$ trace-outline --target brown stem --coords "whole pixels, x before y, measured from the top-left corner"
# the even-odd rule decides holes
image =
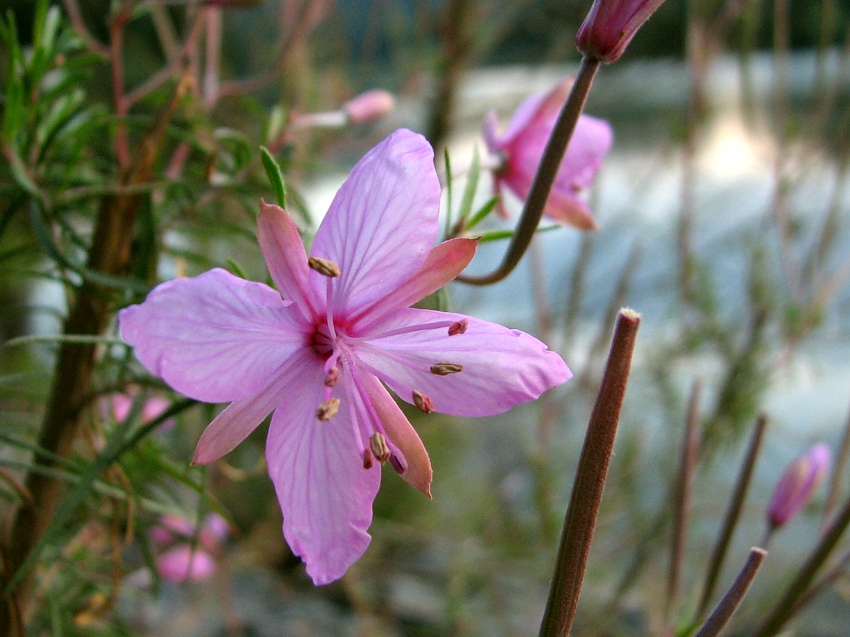
[[[730,588],[712,612],[707,620],[694,637],[716,637],[731,618],[748,591],[758,571],[767,555],[764,549],[755,547],[751,550],[747,561]]]
[[[789,584],[784,595],[776,604],[752,637],[770,637],[777,634],[801,607],[798,602],[806,593],[818,571],[834,549],[850,522],[850,498],[848,498],[838,512],[829,526],[821,536],[817,544],[793,581]]]
[[[673,512],[673,523],[670,559],[667,588],[667,598],[666,602],[668,610],[672,610],[678,597],[687,531],[687,522],[690,506],[690,499],[693,475],[699,450],[700,423],[699,412],[700,385],[698,381],[694,381],[689,402],[684,439],[682,444],[679,475],[672,504]]]
[[[566,514],[553,578],[539,635],[543,637],[561,637],[569,634],[575,614],[602,497],[624,397],[640,318],[633,310],[625,309],[620,311],[613,338],[604,376],[590,420],[574,483],[570,501]]]
[[[760,414],[756,420],[750,440],[721,529],[711,554],[700,603],[695,617],[699,618],[705,613],[712,596],[727,553],[732,534],[737,524],[751,479],[756,460],[761,447],[763,436],[768,420],[766,414]]]
[[[67,458],[78,435],[83,412],[91,397],[90,387],[95,363],[95,344],[64,341],[60,347],[54,371],[53,382],[39,438],[39,448],[48,453],[35,454],[32,461],[36,468],[27,475],[25,487],[32,497],[31,503],[23,503],[14,511],[9,525],[10,533],[2,567],[2,584],[8,605],[0,609],[0,635],[19,636],[20,624],[17,618],[32,589],[32,569],[19,573],[51,521],[62,491],[62,482],[42,470],[56,468],[56,458]],[[141,202],[141,194],[107,195],[102,201],[95,225],[95,230],[87,264],[89,270],[115,276],[124,274],[129,264],[136,212]],[[111,308],[109,291],[88,280],[80,287],[64,326],[64,334],[99,335],[105,331]],[[132,165],[122,178],[123,185],[131,186],[150,181],[152,166],[174,112],[187,87],[186,82],[181,82],[174,96],[140,144]]]
[[[593,80],[600,65],[600,60],[584,57],[570,94],[559,115],[546,146],[520,218],[501,265],[489,275],[475,277],[462,275],[455,279],[468,284],[483,286],[501,281],[511,273],[525,253],[536,231],[564,155],[591,88]]]

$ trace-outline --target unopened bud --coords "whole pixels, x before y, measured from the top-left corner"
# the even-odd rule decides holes
[[[449,362],[439,362],[429,367],[432,374],[443,376],[449,375],[461,372],[463,369],[463,365]]]
[[[576,38],[577,47],[586,57],[610,63],[618,59],[638,30],[665,0],[594,0],[592,7],[578,31]]]
[[[332,278],[337,277],[342,273],[338,265],[332,261],[323,258],[310,256],[308,260],[309,267],[323,275]]]
[[[386,439],[381,433],[375,433],[370,438],[370,447],[372,452],[377,460],[382,463],[386,462],[391,457],[391,452]]]
[[[338,412],[340,405],[340,398],[333,397],[322,402],[316,410],[316,417],[321,421],[326,422],[332,419]]]
[[[356,124],[360,124],[382,118],[391,112],[395,106],[395,100],[392,94],[386,91],[377,89],[373,89],[362,93],[343,105],[342,109],[347,115],[351,123]]]
[[[772,528],[781,527],[800,512],[824,478],[829,469],[831,462],[831,453],[829,447],[822,443],[818,443],[791,463],[780,479],[771,497],[767,511],[768,522]]]
[[[433,413],[435,410],[434,406],[430,398],[418,391],[414,390],[412,393],[414,406],[420,411],[424,413]]]
[[[469,322],[468,319],[463,319],[460,321],[458,321],[451,324],[448,329],[448,335],[451,336],[459,334],[464,334],[467,330]]]

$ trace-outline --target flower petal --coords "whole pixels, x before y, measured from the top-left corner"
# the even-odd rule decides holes
[[[365,372],[361,377],[362,383],[390,440],[403,454],[407,463],[407,469],[400,474],[403,479],[431,499],[430,486],[433,474],[429,456],[426,449],[419,436],[397,404],[377,378]]]
[[[275,412],[270,427],[266,452],[268,468],[284,517],[283,530],[285,538],[293,552],[305,561],[308,573],[316,585],[327,584],[341,577],[352,563],[364,553],[370,541],[367,531],[372,519],[372,504],[380,483],[380,465],[376,463],[371,469],[364,469],[355,438],[348,409],[343,408],[327,423],[316,418],[316,409],[322,399],[324,373],[320,365],[305,369],[297,387],[293,388],[291,400],[285,401]],[[342,377],[337,388],[342,385],[350,380]]]
[[[193,464],[204,464],[213,462],[228,453],[246,438],[275,408],[287,394],[297,390],[297,384],[305,367],[315,356],[310,351],[305,349],[297,353],[287,361],[282,371],[272,376],[266,387],[257,394],[231,403],[207,426],[200,439],[196,448]]]
[[[474,256],[478,242],[477,238],[456,238],[441,243],[432,249],[419,271],[395,291],[380,299],[373,305],[362,310],[350,320],[355,324],[353,331],[365,330],[390,312],[400,308],[406,308],[438,290],[451,281],[467,266]]]
[[[271,276],[282,297],[293,302],[306,319],[317,314],[314,304],[314,293],[311,289],[308,279],[309,271],[305,249],[296,225],[286,211],[278,206],[262,203],[258,220],[257,235],[259,244]]]
[[[485,416],[503,412],[514,405],[536,399],[545,391],[568,380],[572,374],[559,355],[548,350],[543,343],[526,333],[457,314],[415,309],[400,311],[392,320],[381,325],[384,335],[376,334],[357,344],[356,352],[357,358],[404,400],[412,403],[412,392],[416,390],[430,398],[436,411],[461,416]],[[441,362],[462,365],[462,371],[445,375],[433,374],[430,366]],[[448,336],[446,322],[468,320],[465,332]],[[397,333],[404,328],[410,329],[431,324],[436,327]]]
[[[128,307],[119,313],[119,325],[122,338],[135,347],[136,356],[150,372],[162,378],[174,389],[194,399],[209,402],[227,402],[253,396],[265,387],[269,378],[305,341],[304,329],[276,291],[260,283],[245,281],[221,269],[214,269],[196,277],[175,279],[157,286],[142,304]]]
[[[438,216],[441,190],[433,161],[433,149],[421,135],[402,129],[392,134],[368,153],[354,168],[336,195],[312,245],[311,255],[333,261],[341,268],[341,275],[334,279],[335,299],[334,312],[339,316],[350,314],[395,290],[420,269],[435,241],[438,231]],[[310,271],[317,290],[324,290],[325,283],[319,279],[320,274]]]

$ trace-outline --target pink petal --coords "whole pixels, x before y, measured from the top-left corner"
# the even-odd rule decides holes
[[[380,299],[373,305],[362,310],[358,314],[350,319],[356,326],[355,331],[364,330],[388,314],[400,308],[406,308],[438,290],[454,279],[472,260],[478,243],[478,239],[464,238],[456,238],[441,243],[432,249],[419,271],[395,291]]]
[[[514,405],[536,399],[545,391],[568,380],[572,375],[561,357],[532,336],[491,323],[455,314],[416,309],[403,310],[380,327],[386,332],[430,324],[441,325],[433,328],[386,335],[374,334],[357,344],[356,357],[404,400],[412,403],[412,391],[419,391],[431,399],[436,411],[461,416],[486,416],[503,412]],[[442,361],[464,366],[461,372],[443,376],[432,373],[429,367]],[[446,322],[468,320],[465,333],[448,336]]]
[[[380,465],[376,463],[371,469],[364,470],[353,431],[348,406],[344,405],[331,421],[323,422],[316,418],[315,412],[322,399],[324,373],[320,365],[303,370],[302,377],[292,389],[291,401],[276,410],[269,431],[266,452],[269,473],[275,487],[284,518],[283,529],[285,538],[293,552],[305,561],[308,574],[318,586],[327,584],[341,577],[346,571],[365,551],[370,541],[367,531],[372,519],[372,504],[380,484]],[[346,381],[344,375],[336,388],[343,391]]]
[[[419,436],[397,404],[377,378],[367,374],[361,374],[361,381],[370,398],[391,442],[401,451],[407,462],[407,469],[400,475],[404,480],[431,498],[430,486],[433,474],[429,456]]]
[[[181,544],[159,556],[156,561],[156,570],[164,580],[176,583],[183,583],[189,581],[200,581],[208,578],[214,573],[216,566],[214,558],[208,553],[202,550],[185,544]]]
[[[346,316],[394,291],[420,269],[435,241],[438,231],[440,187],[433,161],[433,150],[425,138],[408,130],[402,129],[392,134],[368,153],[355,167],[338,192],[318,231],[310,255],[331,260],[339,266],[342,274],[334,280],[336,315]],[[318,290],[324,290],[325,282],[319,273],[310,272]]]
[[[306,319],[316,315],[319,308],[315,307],[314,294],[307,279],[309,271],[305,249],[296,225],[287,212],[278,206],[262,202],[257,231],[258,241],[273,281],[284,299],[292,301]]]
[[[207,426],[198,443],[192,464],[204,464],[213,462],[228,453],[244,440],[281,402],[287,394],[291,392],[291,385],[297,381],[302,372],[303,366],[314,359],[313,353],[305,349],[295,354],[280,371],[267,380],[267,385],[257,394],[230,404]]]
[[[304,346],[304,331],[277,292],[262,284],[242,280],[221,269],[215,269],[196,277],[175,279],[157,286],[143,303],[126,308],[119,313],[119,326],[122,337],[135,348],[136,356],[151,373],[161,377],[174,389],[194,399],[209,402],[226,402],[254,396],[265,387],[270,376],[296,351]]]
[[[586,203],[574,193],[566,192],[553,188],[550,194],[544,209],[544,214],[553,219],[583,230],[595,230],[598,225]]]

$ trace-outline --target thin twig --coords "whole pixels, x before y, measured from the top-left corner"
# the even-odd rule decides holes
[[[732,585],[694,637],[716,637],[729,621],[748,591],[758,571],[767,555],[765,550],[754,546],[751,550],[747,561]]]
[[[824,507],[822,529],[826,527],[838,498],[842,480],[844,476],[850,454],[850,413],[848,413],[843,430],[842,436],[835,462],[832,471],[827,494]]]
[[[764,432],[769,418],[764,414],[760,414],[756,420],[744,458],[735,484],[735,488],[731,498],[719,533],[711,554],[700,601],[695,618],[699,619],[706,611],[716,588],[716,584],[723,566],[733,532],[737,524],[751,480],[756,460],[760,450]]]

